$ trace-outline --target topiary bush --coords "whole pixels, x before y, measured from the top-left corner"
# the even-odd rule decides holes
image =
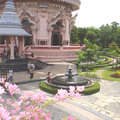
[[[81,92],[83,93],[81,94],[88,95],[98,92],[100,89],[100,84],[99,83],[95,81],[93,86],[89,87],[90,88],[85,88],[85,91]],[[56,94],[58,90],[57,88],[52,87],[48,85],[44,82],[40,82],[40,89],[44,91],[52,94]]]

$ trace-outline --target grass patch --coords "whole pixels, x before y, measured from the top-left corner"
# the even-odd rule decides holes
[[[90,72],[90,75],[88,71],[88,73],[86,72],[81,72],[77,74],[81,76],[88,77],[97,78],[97,74],[96,76],[95,72]]]
[[[87,95],[92,94],[98,92],[100,89],[100,84],[99,83],[95,81],[93,86],[89,87],[90,88],[86,88],[84,89],[86,90],[81,93]],[[52,94],[56,94],[58,90],[57,88],[52,87],[48,85],[44,82],[40,82],[40,89],[44,91]]]
[[[103,71],[102,74],[102,78],[105,79],[109,80],[114,81],[120,82],[120,78],[116,78],[109,76],[112,74],[116,72],[116,70],[108,69],[107,69]]]

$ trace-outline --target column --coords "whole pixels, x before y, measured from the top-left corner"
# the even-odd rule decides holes
[[[23,52],[24,48],[24,36],[22,36],[21,39],[21,52]]]
[[[70,42],[70,12],[68,11],[66,11],[65,24],[65,37],[64,41],[65,39],[65,44],[68,44],[69,46]]]
[[[9,37],[7,35],[6,40],[6,48],[8,52],[9,46]]]
[[[14,36],[10,36],[10,59],[15,59],[14,56]]]
[[[47,45],[51,46],[52,33],[52,31],[49,31],[49,38],[47,42]]]
[[[40,18],[39,26],[38,26],[40,29],[39,29],[39,33],[38,34],[39,34],[39,39],[41,44],[42,43],[44,45],[46,44],[48,45],[48,42],[47,41],[48,41],[49,38],[48,29],[47,27],[48,27],[48,22],[47,22],[47,19],[48,19],[48,6],[42,6],[42,5],[40,5],[40,9],[39,9],[39,18]],[[46,43],[47,42],[47,43]]]
[[[33,34],[33,45],[37,45],[37,40],[36,42],[37,38],[37,32],[35,28],[32,32]]]
[[[18,41],[18,54],[20,58],[21,56],[21,41],[19,36]]]

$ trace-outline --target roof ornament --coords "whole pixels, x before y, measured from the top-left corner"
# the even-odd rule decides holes
[[[31,36],[30,34],[25,31],[22,27],[22,24],[21,24],[18,16],[16,12],[13,0],[7,0],[4,10],[1,16],[0,23],[0,35],[3,36],[13,35],[14,36]]]

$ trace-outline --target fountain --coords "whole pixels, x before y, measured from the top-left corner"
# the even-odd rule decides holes
[[[76,74],[74,73],[73,75],[73,71],[71,66],[68,66],[67,71],[67,73],[65,75],[57,76],[53,78],[49,81],[46,81],[46,84],[53,87],[57,88],[61,88],[68,89],[70,85],[71,86],[84,86],[87,87],[85,88],[90,87],[94,85],[94,82],[93,81],[88,79],[81,76],[79,76]]]

